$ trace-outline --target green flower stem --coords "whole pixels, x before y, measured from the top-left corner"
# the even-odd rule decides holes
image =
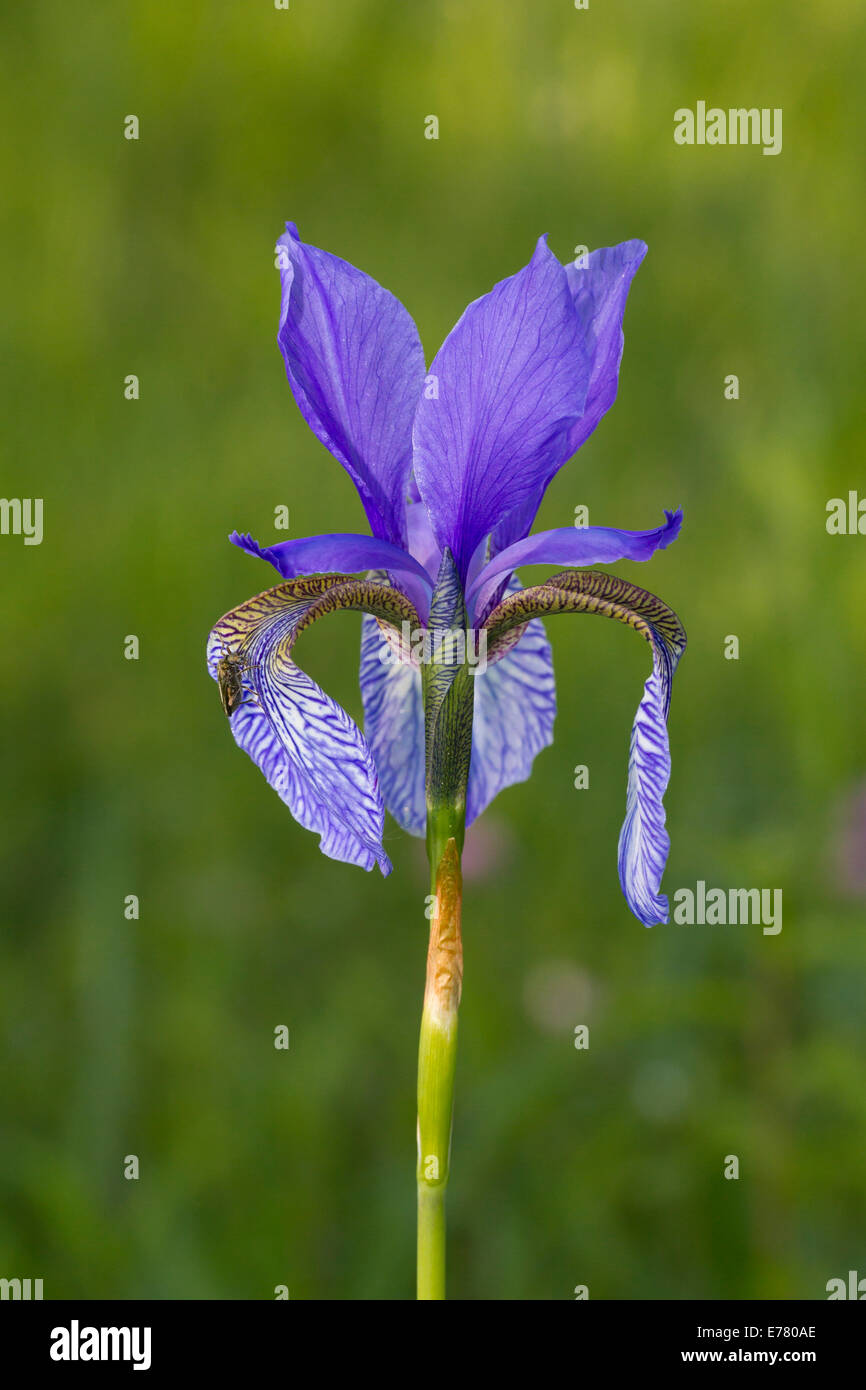
[[[432,879],[432,913],[418,1067],[418,1228],[417,1295],[419,1300],[445,1300],[445,1193],[449,1173],[458,1012],[463,974],[461,926],[462,888],[460,856],[463,844],[473,725],[474,681],[467,662],[446,653],[444,639],[456,639],[454,651],[465,650],[466,612],[462,586],[449,549],[445,548],[431,603],[428,628],[440,642],[421,666],[425,722],[425,792],[427,812],[427,849]]]
[[[462,879],[457,835],[449,834],[442,847],[442,832],[453,828],[447,823],[438,825],[432,820],[428,841],[431,857],[433,900],[425,993],[420,1037],[418,1077],[418,1211],[417,1296],[420,1301],[445,1299],[445,1193],[449,1173],[458,1012],[463,971],[461,925]],[[453,825],[462,841],[462,826]]]

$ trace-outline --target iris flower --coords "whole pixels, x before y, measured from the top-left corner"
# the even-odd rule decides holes
[[[392,870],[382,844],[385,807],[408,833],[427,837],[434,901],[428,976],[419,1086],[419,1197],[429,1201],[419,1217],[419,1289],[424,1297],[442,1297],[440,1203],[448,1164],[443,1109],[450,1129],[450,1091],[430,1102],[431,1068],[451,1067],[462,969],[459,857],[464,831],[505,787],[528,778],[535,756],[552,741],[556,702],[551,650],[542,619],[560,613],[597,613],[629,625],[647,640],[653,661],[631,732],[625,815],[617,854],[621,887],[631,911],[646,927],[667,920],[667,900],[659,891],[669,847],[663,799],[670,772],[667,720],[673,674],[686,642],[678,617],[659,599],[618,576],[590,568],[624,559],[644,561],[677,538],[682,513],[666,511],[663,524],[645,531],[575,526],[531,532],[547,485],[591,434],[616,397],[627,294],[647,247],[633,239],[562,265],[541,236],[527,265],[467,307],[427,369],[417,328],[395,296],[348,262],[302,241],[292,222],[276,246],[282,289],[278,340],[295,400],[312,432],[349,474],[366,513],[370,534],[334,533],[266,545],[234,532],[232,542],[273,566],[283,581],[225,615],[211,632],[207,656],[235,737],[301,825],[318,833],[324,854],[369,869]],[[365,732],[294,662],[294,642],[311,622],[345,608],[362,612],[360,675]],[[516,573],[537,564],[558,568],[552,578],[522,589]]]

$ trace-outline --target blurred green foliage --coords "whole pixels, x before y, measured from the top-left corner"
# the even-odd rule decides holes
[[[683,537],[648,566],[620,566],[679,610],[690,636],[672,707],[671,856],[665,886],[782,887],[785,927],[639,927],[623,905],[615,870],[630,725],[649,662],[628,630],[579,618],[551,620],[560,698],[557,744],[488,812],[470,849],[465,914],[466,967],[450,1209],[452,1298],[565,1299],[583,1282],[593,1298],[822,1298],[828,1278],[866,1267],[865,906],[851,875],[866,846],[846,824],[846,801],[866,777],[866,538],[826,535],[826,500],[863,486],[863,10],[845,0],[793,6],[746,0],[711,7],[632,0],[575,10],[567,0],[308,0],[68,5],[52,0],[6,12],[2,44],[3,204],[3,495],[44,497],[44,544],[3,536],[2,1108],[0,1275],[44,1277],[46,1297],[267,1298],[284,1282],[294,1298],[403,1298],[413,1293],[415,1056],[426,946],[422,850],[389,822],[390,880],[325,860],[232,742],[204,663],[205,636],[218,615],[270,582],[263,567],[226,544],[234,526],[268,540],[277,504],[290,506],[292,535],[364,528],[354,489],[300,420],[274,343],[279,295],[272,248],[284,221],[373,274],[407,303],[431,355],[467,302],[524,263],[543,230],[560,256],[640,235],[651,247],[631,294],[618,404],[549,491],[538,525],[568,525],[581,502],[596,524],[649,528],[669,505],[685,507]],[[784,149],[676,147],[672,112],[696,103],[784,108]],[[358,718],[357,619],[343,615],[306,636],[303,663]],[[724,1155],[740,1156],[740,1181],[723,1180]],[[122,659],[127,633],[141,637],[140,661]],[[123,1157],[139,1155],[140,1181],[123,1180]],[[123,919],[126,894],[141,896],[140,921]],[[126,374],[140,375],[141,400],[123,399]],[[573,1028],[590,1024],[590,1050],[573,1049]],[[740,375],[740,401],[724,400],[723,378]],[[740,636],[740,661],[723,659],[725,635]],[[273,1049],[276,1025],[290,1026],[290,1052]],[[572,788],[577,763],[590,766],[589,790]],[[140,140],[122,138],[128,113],[140,117]],[[429,113],[440,119],[438,142],[422,135]]]

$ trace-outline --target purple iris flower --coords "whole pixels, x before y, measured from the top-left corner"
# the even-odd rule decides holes
[[[648,926],[667,919],[667,900],[659,891],[669,847],[663,800],[670,773],[667,721],[672,675],[686,642],[682,625],[662,601],[616,576],[586,568],[627,558],[642,561],[677,538],[682,513],[666,511],[664,524],[644,532],[591,527],[530,532],[544,492],[559,469],[586,440],[615,399],[623,344],[622,323],[627,293],[647,247],[634,239],[563,266],[541,237],[528,264],[467,307],[427,370],[417,328],[395,296],[344,260],[305,243],[291,222],[277,244],[283,293],[278,338],[295,400],[312,431],[350,475],[363,503],[371,534],[328,534],[265,546],[234,532],[232,542],[273,565],[285,582],[229,612],[215,627],[208,644],[209,670],[220,685],[234,736],[303,826],[318,832],[324,854],[388,874],[391,866],[382,846],[384,807],[411,834],[424,835],[436,765],[427,650],[416,638],[445,628],[466,630],[463,660],[472,670],[463,783],[453,794],[468,826],[504,787],[528,778],[536,753],[552,742],[556,703],[551,651],[541,618],[560,612],[595,612],[629,624],[648,640],[654,660],[631,734],[625,821],[619,843],[619,876],[629,907]],[[365,733],[294,663],[292,646],[303,627],[328,612],[346,608],[363,612],[360,673]],[[522,589],[515,571],[539,563],[561,567],[550,580]]]

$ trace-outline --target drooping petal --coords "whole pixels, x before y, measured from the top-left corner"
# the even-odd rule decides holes
[[[440,548],[451,548],[461,578],[478,543],[514,508],[546,484],[568,456],[570,435],[584,407],[591,369],[565,271],[541,237],[528,265],[467,308],[430,366],[438,390],[420,399],[413,432],[415,476]]]
[[[646,561],[659,549],[664,549],[678,537],[682,523],[682,510],[665,511],[666,521],[662,526],[646,531],[628,531],[602,527],[564,528],[533,534],[517,542],[494,557],[479,574],[466,598],[471,612],[481,616],[494,593],[506,576],[519,567],[534,564],[563,564],[579,566],[614,562],[623,559]]]
[[[364,732],[375,761],[385,805],[400,826],[413,835],[424,836],[426,827],[425,781],[425,731],[421,675],[418,667],[398,660],[374,618],[366,615],[362,622],[360,682],[364,708]]]
[[[425,375],[424,356],[417,330],[408,312],[392,294],[344,260],[301,241],[293,222],[276,245],[283,289],[278,337],[293,394],[307,423],[319,439],[348,471],[360,495],[374,535],[402,546],[406,541],[404,500],[411,463],[411,426]]]
[[[569,262],[565,268],[585,347],[591,362],[589,385],[583,409],[569,434],[569,458],[584,443],[615,400],[624,341],[622,326],[627,296],[633,278],[647,251],[646,243],[631,239],[614,247],[597,249],[579,262]],[[520,539],[530,531],[545,491],[546,483],[514,508],[495,530],[492,539],[493,555]]]
[[[249,754],[301,824],[320,834],[320,847],[326,855],[370,869],[377,863],[386,875],[392,867],[382,847],[384,809],[373,758],[361,732],[341,707],[328,697],[291,659],[292,646],[301,630],[324,613],[342,608],[361,608],[397,623],[404,620],[418,624],[417,614],[404,596],[379,583],[346,581],[337,574],[296,579],[259,595],[226,614],[215,626],[208,641],[208,668],[214,680],[221,680],[221,661],[242,676],[244,700],[231,715],[232,730],[238,744]]]
[[[229,539],[240,548],[271,563],[281,576],[286,578],[330,572],[349,574],[381,569],[387,571],[405,592],[424,620],[427,614],[433,585],[423,566],[402,548],[384,540],[360,534],[338,533],[290,540],[263,547],[250,536],[233,532]]]
[[[633,913],[647,927],[668,921],[668,897],[659,891],[670,848],[663,798],[669,782],[671,767],[667,721],[671,680],[678,656],[667,655],[661,643],[653,647],[654,669],[647,681],[632,729],[629,754],[626,816],[621,830],[618,849],[618,871],[623,892]]]
[[[659,891],[669,849],[663,798],[671,772],[667,724],[673,674],[686,645],[685,630],[674,612],[653,595],[613,575],[586,570],[559,573],[547,583],[506,597],[488,617],[488,654],[508,639],[508,634],[531,618],[563,612],[595,612],[629,624],[649,641],[653,655],[653,671],[647,681],[631,734],[626,813],[619,843],[618,866],[622,890],[634,915],[647,926],[667,921],[668,901]]]
[[[331,858],[370,870],[378,863],[384,875],[391,872],[391,863],[381,846],[383,822],[382,809],[375,787],[375,765],[369,752],[358,744],[354,725],[339,705],[332,701],[297,667],[291,687],[279,693],[291,699],[293,712],[302,725],[296,739],[260,705],[243,704],[231,718],[231,729],[236,742],[255,762],[301,826],[320,835],[320,850]],[[313,731],[326,749],[325,763],[315,778],[311,775]],[[343,785],[335,789],[327,773],[333,756],[339,769],[345,755],[349,760],[349,776],[342,778]]]
[[[541,621],[530,621],[524,630],[517,630],[518,646],[483,670],[479,664],[475,678],[471,760],[467,793],[467,826],[473,822],[503,788],[528,778],[536,753],[552,742],[556,700],[550,645]],[[365,713],[365,734],[375,760],[385,804],[398,823],[411,834],[424,837],[426,827],[425,778],[425,729],[421,672],[418,666],[399,660],[374,618],[363,618],[361,653],[361,684]],[[511,584],[512,592],[521,588],[515,578]]]
[[[470,772],[467,797],[467,826],[475,820],[502,789],[529,777],[536,754],[552,742],[556,707],[555,683],[550,645],[542,621],[529,621],[514,650],[476,675]],[[512,593],[520,590],[519,582],[512,579]]]

